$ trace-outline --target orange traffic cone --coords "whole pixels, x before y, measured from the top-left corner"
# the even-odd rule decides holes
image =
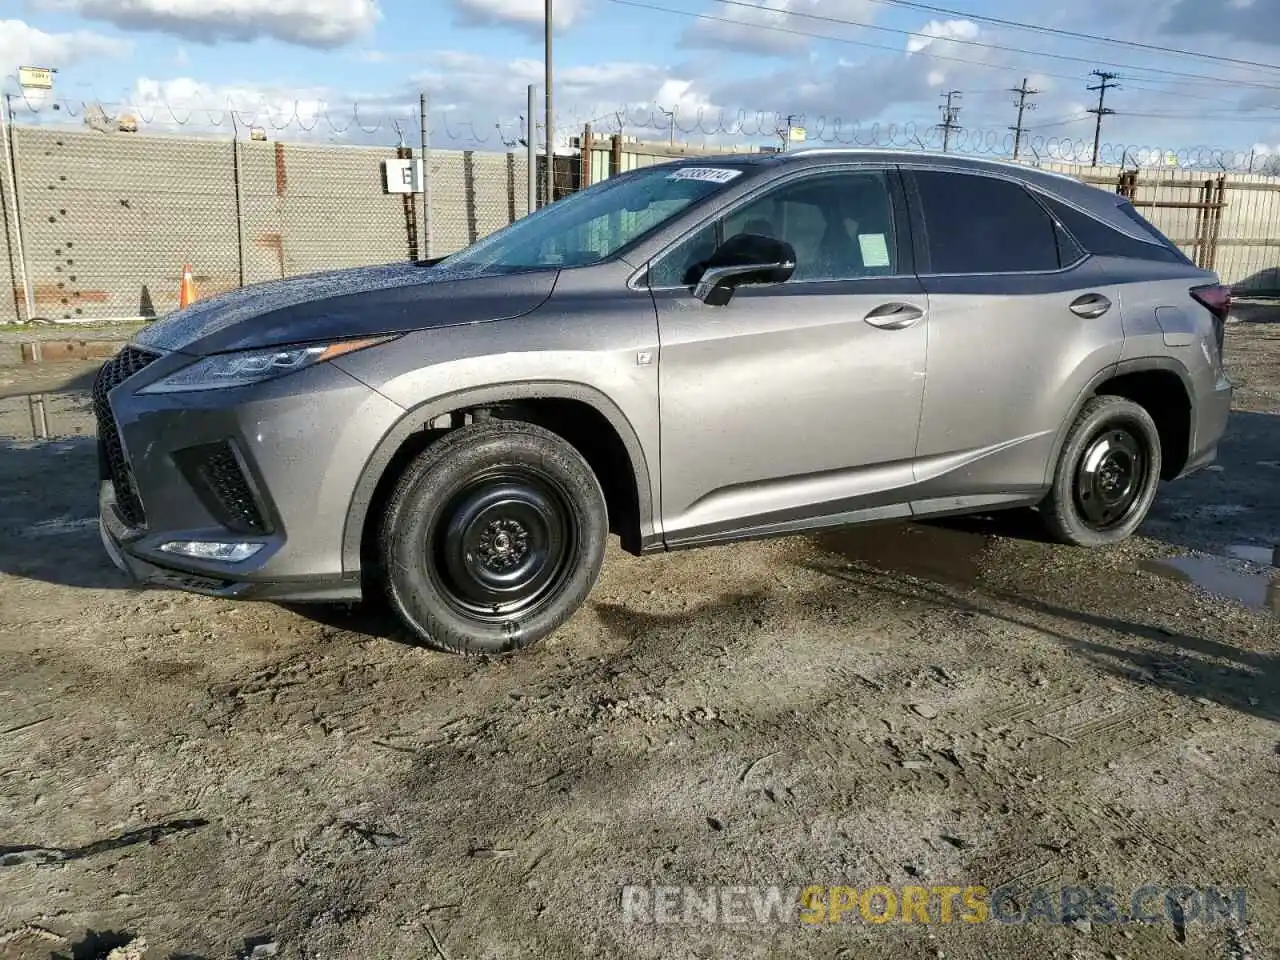
[[[196,300],[197,296],[191,268],[190,264],[184,264],[180,286],[179,307],[184,308],[188,306]]]

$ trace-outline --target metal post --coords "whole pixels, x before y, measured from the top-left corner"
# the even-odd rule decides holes
[[[537,165],[535,99],[535,87],[532,83],[527,86],[526,135],[526,152],[528,168],[527,175],[527,213],[533,213],[537,208]]]
[[[430,200],[429,186],[430,182],[428,148],[429,150],[428,127],[428,101],[425,92],[420,92],[420,131],[422,216],[419,234],[419,245],[420,257],[424,260],[431,259],[431,226],[429,214]]]
[[[544,57],[546,164],[545,178],[546,192],[546,202],[550,205],[554,200],[554,153],[555,131],[553,105],[553,0],[545,0],[544,17]]]
[[[238,138],[238,126],[234,110],[230,113],[233,129],[233,147],[232,166],[236,221],[238,278],[240,288],[245,285],[245,267],[243,233],[242,191],[241,184]]]
[[[47,439],[49,435],[48,423],[44,395],[42,394],[28,394],[29,407],[34,439]]]
[[[28,275],[25,257],[25,247],[19,208],[16,151],[12,142],[12,113],[10,101],[12,95],[4,94],[4,115],[0,117],[0,139],[3,143],[5,158],[5,165],[10,177],[11,188],[8,192],[12,217],[19,274],[23,286],[26,311],[26,321],[31,322],[34,318],[34,292]]]

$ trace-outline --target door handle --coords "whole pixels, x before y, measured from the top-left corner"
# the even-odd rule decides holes
[[[865,322],[882,329],[898,330],[910,327],[924,318],[926,310],[913,304],[897,302],[879,305],[864,316]]]
[[[1089,293],[1079,297],[1070,304],[1069,309],[1078,316],[1088,319],[1100,317],[1108,311],[1112,304],[1108,298],[1098,293]]]

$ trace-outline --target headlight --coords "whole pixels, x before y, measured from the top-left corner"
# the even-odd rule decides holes
[[[395,336],[380,336],[370,338],[294,346],[285,346],[208,356],[180,369],[141,389],[138,393],[189,392],[243,386],[276,378],[348,353],[393,340]]]

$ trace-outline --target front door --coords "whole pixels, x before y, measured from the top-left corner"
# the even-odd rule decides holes
[[[668,545],[790,531],[842,519],[906,515],[899,505],[910,487],[924,383],[929,303],[912,268],[905,203],[895,171],[862,167],[795,176],[766,187],[656,259],[649,275],[660,322],[661,511]],[[766,234],[789,242],[797,252],[794,277],[781,285],[739,287],[726,306],[709,306],[692,295],[698,267],[724,240],[739,233]]]

